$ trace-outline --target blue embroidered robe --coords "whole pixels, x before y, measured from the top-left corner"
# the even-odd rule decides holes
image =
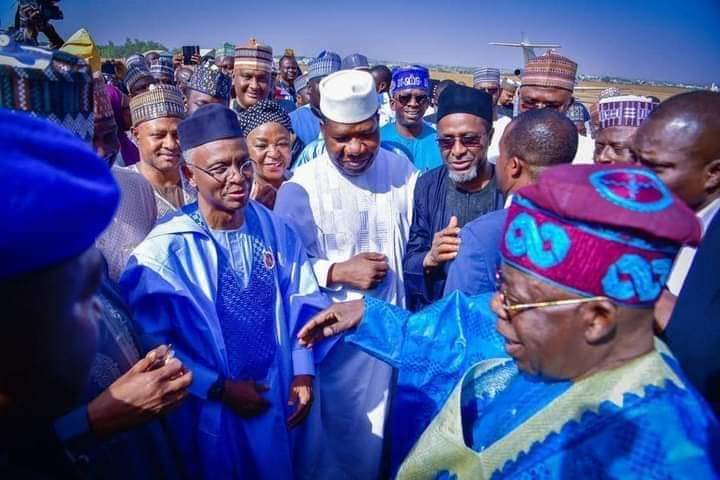
[[[636,478],[673,478],[683,472],[695,471],[703,478],[713,478],[720,455],[718,422],[696,392],[685,381],[670,353],[652,352],[624,366],[620,370],[589,377],[593,382],[553,382],[521,374],[504,351],[502,338],[495,332],[495,318],[489,309],[490,293],[471,298],[456,292],[415,315],[368,297],[362,325],[345,339],[398,368],[398,382],[391,401],[391,449],[393,474],[400,468],[399,478],[581,478],[586,476]],[[552,406],[559,403],[563,407],[559,413]]]
[[[295,437],[302,436],[304,430],[289,432],[285,423],[292,410],[287,405],[287,395],[294,375],[315,374],[312,353],[299,347],[296,342],[296,333],[308,317],[302,318],[303,306],[324,307],[328,302],[320,292],[302,243],[292,228],[259,204],[251,201],[246,208],[246,221],[242,230],[225,242],[214,240],[209,231],[184,212],[179,212],[155,228],[133,253],[121,282],[144,345],[150,348],[162,343],[171,344],[186,368],[192,372],[191,396],[169,418],[191,475],[196,478],[291,478],[294,474],[293,453],[297,453]],[[220,402],[208,400],[208,391],[219,376],[251,378],[270,387],[263,396],[270,401],[270,410],[257,417],[242,419]],[[228,268],[234,271],[241,284],[234,284]],[[252,310],[264,308],[270,298],[270,308],[259,313]],[[250,329],[241,322],[254,322]],[[238,307],[248,315],[236,314]],[[247,367],[248,358],[257,360]],[[247,288],[256,288],[258,292],[247,292]],[[254,327],[263,332],[253,334]],[[271,289],[264,287],[269,279]]]

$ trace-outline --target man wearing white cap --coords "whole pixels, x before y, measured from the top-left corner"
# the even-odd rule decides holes
[[[416,170],[407,159],[380,148],[377,94],[372,76],[365,71],[345,70],[330,75],[320,83],[321,131],[327,145],[327,152],[297,169],[293,177],[280,188],[274,211],[294,225],[308,250],[318,281],[326,294],[336,302],[371,296],[399,306],[405,306],[402,260],[409,234]],[[317,448],[314,478],[377,478],[379,473],[387,393],[392,369],[352,346],[339,341],[320,366],[317,400],[321,405],[324,436],[322,448]]]

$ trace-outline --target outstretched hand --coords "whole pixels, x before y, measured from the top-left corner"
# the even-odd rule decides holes
[[[336,303],[314,316],[301,330],[298,335],[300,345],[309,348],[321,340],[344,332],[357,326],[360,322],[364,313],[364,300],[353,300],[351,301]]]

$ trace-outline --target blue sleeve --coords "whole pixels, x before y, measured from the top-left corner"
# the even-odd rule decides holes
[[[500,240],[505,214],[501,212],[493,212],[468,223],[461,231],[460,236],[462,241],[458,255],[450,266],[444,290],[444,297],[457,290],[469,296],[495,291],[495,276],[501,263],[500,250]]]
[[[345,341],[353,343],[371,355],[397,368],[403,363],[402,352],[404,343],[405,329],[410,313],[403,309],[386,303],[380,300],[368,296],[363,300],[365,309],[361,323],[355,331],[345,337]]]
[[[209,389],[219,377],[219,372],[209,367],[202,361],[189,354],[190,349],[184,346],[193,339],[180,337],[175,331],[173,319],[196,315],[197,310],[187,297],[175,294],[174,287],[154,271],[146,266],[137,264],[135,258],[131,257],[129,264],[120,281],[121,287],[125,293],[133,314],[133,321],[139,333],[140,341],[144,350],[148,351],[162,344],[168,345],[172,344],[176,357],[181,361],[186,369],[192,372],[193,379],[189,389],[190,393],[202,399],[207,399]],[[206,320],[198,318],[197,324],[202,325]],[[193,323],[191,319],[187,323]]]
[[[88,415],[88,405],[84,404],[61,417],[55,420],[54,425],[55,431],[59,440],[64,443],[76,440],[92,433],[91,432]]]

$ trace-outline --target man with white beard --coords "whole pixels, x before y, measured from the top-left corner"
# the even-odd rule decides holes
[[[487,161],[488,149],[493,137],[493,98],[485,91],[458,85],[450,85],[439,96],[437,116],[437,140],[444,165],[426,173],[417,180],[414,195],[413,220],[408,244],[403,261],[407,306],[413,312],[442,297],[449,264],[457,254],[460,242],[459,236],[460,228],[481,215],[503,208],[503,195],[496,185],[494,165]]]

